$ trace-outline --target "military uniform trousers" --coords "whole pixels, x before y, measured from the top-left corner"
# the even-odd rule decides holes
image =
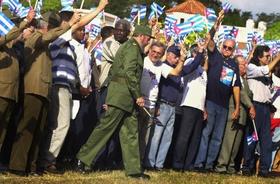
[[[229,170],[234,172],[235,164],[235,159],[239,150],[242,140],[244,132],[244,128],[245,128],[244,122],[241,124],[237,122],[232,121],[231,116],[231,112],[233,112],[233,109],[229,111],[228,119],[222,143],[221,148],[218,159],[218,163],[216,167],[217,170],[221,172]],[[246,116],[245,117],[245,121],[247,116],[246,114],[247,112],[243,109],[241,109],[240,116]],[[244,119],[243,117],[241,118],[241,117],[238,119]]]
[[[1,150],[3,142],[4,142],[5,137],[7,130],[7,129],[10,119],[12,113],[15,105],[15,101],[10,99],[0,97],[0,150]]]
[[[15,139],[13,144],[9,166],[9,169],[14,170],[21,171],[25,171],[27,172],[36,170],[36,162],[38,155],[40,141],[43,134],[43,130],[45,125],[47,114],[48,100],[42,96],[30,94],[25,94],[24,99],[23,116],[22,116],[18,125]]]
[[[109,107],[104,116],[100,121],[96,128],[94,129],[86,143],[82,147],[78,153],[77,158],[83,162],[83,163],[89,167],[99,152],[103,149],[107,142],[111,137],[118,127],[120,127],[120,131],[119,134],[125,170],[127,175],[138,174],[142,172],[140,162],[139,143],[138,128],[138,124],[135,110],[131,113],[127,112],[123,110],[113,106],[109,106]]]

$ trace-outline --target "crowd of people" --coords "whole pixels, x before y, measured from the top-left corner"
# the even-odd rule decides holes
[[[278,149],[280,121],[279,81],[280,75],[280,54],[272,55],[268,46],[255,44],[248,57],[235,53],[236,41],[232,39],[226,39],[221,43],[215,43],[214,36],[224,17],[225,12],[221,11],[214,25],[207,35],[188,48],[183,44],[177,44],[170,40],[163,42],[157,39],[159,32],[157,21],[151,21],[145,25],[132,25],[127,20],[119,19],[114,27],[104,26],[99,37],[92,39],[84,28],[108,5],[108,0],[100,0],[98,7],[86,15],[71,11],[50,12],[44,13],[40,19],[35,20],[35,11],[31,8],[26,18],[5,35],[0,37],[0,142],[1,156],[0,173],[8,172],[20,176],[41,176],[46,173],[61,174],[68,169],[83,173],[87,173],[97,169],[115,169],[124,168],[127,176],[134,178],[150,179],[149,175],[143,174],[145,170],[161,171],[165,168],[171,168],[178,171],[212,172],[234,174],[239,172],[247,177],[256,174],[261,177],[271,177],[273,162]],[[102,59],[99,63],[95,57],[95,46],[102,42]],[[256,157],[260,160],[258,168],[256,164]]]

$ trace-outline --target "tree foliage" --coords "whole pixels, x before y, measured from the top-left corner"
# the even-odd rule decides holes
[[[279,21],[277,22],[276,22],[270,26],[268,28],[265,34],[264,38],[268,40],[280,40],[280,21]]]

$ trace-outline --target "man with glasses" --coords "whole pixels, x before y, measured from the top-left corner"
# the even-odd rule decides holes
[[[258,176],[263,177],[269,177],[269,170],[271,162],[272,148],[272,139],[270,131],[270,124],[271,120],[270,115],[271,109],[271,84],[270,73],[276,65],[280,60],[280,53],[271,61],[270,48],[267,46],[257,46],[253,54],[253,58],[248,66],[247,75],[249,88],[253,93],[253,103],[255,107],[256,111],[255,121],[257,133],[259,139],[260,147],[260,164]],[[255,167],[255,159],[254,154],[257,143],[256,141],[251,142],[247,142],[247,139],[245,139],[244,144],[244,160],[242,170],[242,175],[252,175]],[[251,136],[253,132],[253,124],[248,124],[246,128],[245,137]]]
[[[207,123],[202,133],[201,140],[197,157],[194,166],[197,170],[201,170],[212,171],[213,169],[214,163],[218,155],[223,136],[224,130],[226,123],[228,111],[229,103],[229,99],[232,93],[233,93],[235,104],[235,108],[232,114],[231,113],[231,118],[234,120],[238,119],[239,115],[240,97],[240,88],[241,84],[240,79],[238,66],[232,57],[234,50],[235,45],[235,41],[230,39],[225,40],[219,52],[213,40],[214,35],[224,16],[224,12],[221,11],[217,20],[214,26],[210,32],[212,38],[208,44],[208,55],[209,61],[208,78],[206,102],[206,110],[208,114]]]

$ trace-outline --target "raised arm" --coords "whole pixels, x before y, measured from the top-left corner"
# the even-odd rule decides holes
[[[31,8],[28,13],[27,17],[20,23],[19,27],[14,27],[9,31],[7,35],[3,36],[0,37],[0,46],[5,44],[17,38],[21,33],[29,24],[33,19],[35,16],[35,11]]]
[[[207,47],[209,51],[213,52],[215,48],[215,43],[213,39],[215,35],[215,34],[219,27],[224,17],[224,10],[221,10],[219,13],[219,15],[214,25],[209,32],[211,37],[211,38],[208,44],[208,47]]]
[[[74,32],[78,29],[82,27],[83,27],[91,22],[100,12],[104,10],[105,6],[108,4],[108,0],[100,0],[98,7],[93,11],[90,13],[82,17],[81,20],[72,27],[72,31]]]

